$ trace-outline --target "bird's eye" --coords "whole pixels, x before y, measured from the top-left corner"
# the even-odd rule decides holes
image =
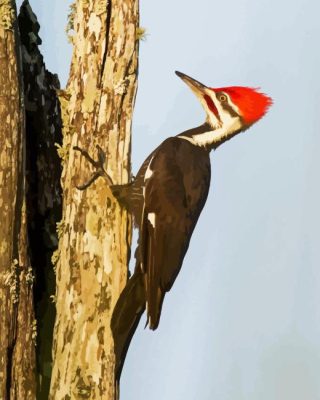
[[[222,103],[223,102],[227,101],[227,96],[223,94],[222,93],[219,97],[219,99]]]

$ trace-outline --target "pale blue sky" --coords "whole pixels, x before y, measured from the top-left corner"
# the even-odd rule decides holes
[[[209,197],[194,234],[181,272],[172,290],[166,297],[159,329],[155,333],[143,329],[144,321],[138,329],[129,351],[122,378],[122,400],[320,400],[320,253],[319,124],[320,86],[319,82],[320,58],[319,44],[320,30],[320,3],[315,0],[230,0],[226,2],[207,0],[163,0],[159,2],[141,1],[141,25],[148,29],[147,41],[141,43],[139,86],[133,129],[133,173],[149,153],[165,138],[202,122],[204,115],[192,93],[173,73],[178,69],[211,86],[245,85],[258,86],[274,98],[275,103],[269,114],[249,131],[231,140],[212,155],[213,180]],[[70,55],[64,31],[68,1],[30,0],[41,24],[42,47],[49,70],[59,73],[62,82],[66,82]]]

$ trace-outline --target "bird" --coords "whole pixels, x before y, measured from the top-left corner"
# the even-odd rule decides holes
[[[206,112],[206,121],[199,126],[185,131],[177,135],[166,139],[146,158],[132,182],[122,185],[115,185],[104,169],[105,155],[98,145],[98,161],[94,161],[85,151],[75,145],[74,149],[79,151],[98,169],[88,183],[77,187],[84,191],[98,176],[103,176],[107,181],[114,196],[120,204],[133,214],[134,220],[139,229],[139,239],[136,254],[137,264],[135,273],[143,277],[144,297],[147,313],[147,323],[151,330],[155,330],[159,324],[164,295],[171,289],[180,270],[190,243],[191,237],[208,196],[211,175],[210,152],[240,133],[247,130],[264,116],[274,101],[257,88],[238,86],[211,88],[183,73],[176,71],[176,75],[184,81],[195,95]]]

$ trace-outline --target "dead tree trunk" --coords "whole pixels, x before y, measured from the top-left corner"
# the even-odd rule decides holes
[[[99,179],[83,193],[74,186],[84,181],[91,173],[91,165],[72,150],[73,146],[79,146],[94,154],[97,144],[107,153],[106,169],[114,183],[127,183],[130,179],[131,121],[136,89],[138,54],[137,28],[138,24],[138,0],[76,0],[71,18],[74,31],[72,39],[74,48],[69,80],[66,90],[60,92],[63,122],[63,146],[58,150],[63,159],[62,185],[63,189],[63,214],[59,229],[60,237],[56,269],[57,290],[56,297],[57,314],[54,335],[54,360],[50,394],[50,399],[74,399],[79,398],[112,400],[116,398],[114,345],[110,324],[113,308],[127,280],[131,238],[131,219],[115,200],[104,181]]]
[[[0,155],[0,219],[1,223],[0,236],[0,325],[1,329],[0,338],[0,398],[5,399],[35,399],[35,342],[36,326],[34,317],[32,288],[33,284],[33,275],[28,254],[26,204],[25,155],[26,150],[25,141],[25,131],[23,89],[19,38],[14,0],[1,0],[0,5]]]
[[[55,306],[51,299],[55,293],[55,276],[51,260],[53,252],[57,249],[58,241],[56,225],[61,218],[62,199],[60,182],[61,172],[60,160],[57,153],[57,146],[61,145],[62,137],[62,126],[59,102],[56,92],[60,85],[57,76],[51,73],[46,69],[43,58],[38,47],[42,43],[39,34],[40,26],[34,13],[28,1],[24,0],[19,13],[18,19],[21,42],[26,120],[26,149],[27,203],[29,252],[35,276],[34,289],[35,314],[37,321],[36,361],[37,367],[37,391],[36,396],[38,400],[47,399],[50,385],[52,361],[52,340],[55,315]]]

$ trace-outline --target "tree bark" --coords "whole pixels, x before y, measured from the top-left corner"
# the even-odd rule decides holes
[[[115,378],[115,366],[114,341],[110,326],[111,316],[117,300],[127,281],[131,239],[131,218],[118,204],[103,180],[99,179],[84,192],[77,190],[75,185],[83,182],[91,174],[91,167],[86,160],[73,150],[73,146],[78,146],[94,154],[96,145],[100,145],[107,155],[106,169],[114,183],[121,184],[130,181],[131,120],[136,90],[138,59],[138,0],[77,0],[71,17],[74,33],[72,39],[74,47],[70,75],[66,90],[60,92],[63,123],[63,145],[59,151],[63,159],[62,185],[63,189],[63,214],[59,229],[60,236],[56,274],[57,287],[56,298],[57,317],[55,325],[53,350],[54,360],[50,393],[50,399],[103,399],[114,400],[118,396]]]
[[[0,154],[0,219],[1,223],[0,236],[0,324],[1,328],[0,343],[0,398],[5,399],[35,399],[35,348],[36,326],[34,317],[32,288],[33,284],[33,274],[28,254],[26,203],[25,156],[26,149],[22,74],[21,65],[20,48],[15,5],[12,0],[1,0],[0,5]]]

